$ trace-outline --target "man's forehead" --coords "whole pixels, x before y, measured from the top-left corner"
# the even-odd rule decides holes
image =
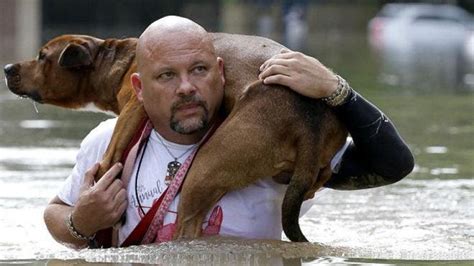
[[[207,47],[211,44],[208,39],[205,38],[198,35],[186,34],[173,33],[168,35],[158,35],[146,42],[147,49],[152,50],[172,50],[173,48],[178,49],[185,49],[194,47],[198,48],[203,47]]]
[[[201,54],[206,55],[204,56],[214,55],[214,48],[212,44],[208,40],[201,38],[173,38],[167,37],[162,39],[156,39],[146,43],[148,44],[144,47],[145,53],[149,56],[156,58],[167,57],[172,56],[170,57],[178,56],[182,54],[192,55]]]
[[[154,69],[169,68],[178,68],[183,67],[187,68],[194,65],[199,64],[211,64],[215,61],[215,57],[211,54],[207,52],[197,49],[191,50],[175,50],[171,52],[153,55],[148,62],[152,65]]]
[[[207,32],[187,30],[178,30],[174,31],[169,29],[164,30],[156,29],[153,31],[149,31],[140,37],[139,44],[137,48],[137,58],[139,66],[146,62],[156,65],[156,63],[172,63],[178,61],[187,62],[191,59],[201,58],[198,60],[207,61],[216,58],[215,52],[212,40]]]

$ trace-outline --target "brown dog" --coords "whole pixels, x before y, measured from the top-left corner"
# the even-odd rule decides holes
[[[201,223],[211,208],[226,192],[245,187],[264,176],[292,175],[282,206],[282,221],[285,234],[293,241],[307,241],[300,229],[298,222],[300,208],[304,199],[309,198],[327,181],[331,174],[329,164],[332,157],[344,143],[347,132],[327,106],[320,101],[304,97],[286,88],[278,86],[266,86],[257,80],[260,65],[283,48],[280,44],[261,37],[213,33],[214,44],[218,55],[224,59],[226,75],[224,110],[228,117],[199,151],[183,185],[178,212],[178,227],[175,237],[198,237],[201,233]],[[102,111],[120,114],[111,142],[101,163],[100,176],[114,163],[118,162],[139,125],[146,117],[143,107],[137,100],[129,81],[130,75],[136,70],[135,55],[136,39],[110,39],[104,40],[82,35],[64,35],[51,40],[42,48],[36,60],[5,66],[4,70],[9,88],[13,93],[44,103],[77,109],[93,105]]]

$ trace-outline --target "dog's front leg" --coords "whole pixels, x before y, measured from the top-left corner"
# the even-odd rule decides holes
[[[96,177],[96,181],[99,180],[112,165],[120,161],[124,153],[130,142],[140,125],[146,117],[146,114],[142,104],[133,96],[130,101],[123,108],[119,116],[110,142],[102,160]]]
[[[273,169],[272,156],[262,157],[261,154],[267,154],[275,146],[273,142],[267,141],[274,138],[269,136],[268,131],[263,130],[259,124],[254,122],[248,122],[229,117],[216,131],[209,140],[199,150],[182,187],[178,209],[177,229],[173,238],[195,238],[201,235],[203,221],[214,205],[227,193],[247,186],[255,182],[258,178],[271,175]],[[242,116],[254,119],[249,115],[243,112]]]
[[[210,161],[207,159],[209,155],[208,151],[212,151],[212,141],[209,142],[197,154],[193,164],[189,170],[180,193],[180,202],[178,208],[177,228],[174,235],[174,239],[179,238],[196,238],[201,236],[202,226],[208,212],[220,199],[227,191],[226,187],[229,185],[225,177],[226,171],[222,168],[217,160]],[[220,171],[217,169],[223,169]]]

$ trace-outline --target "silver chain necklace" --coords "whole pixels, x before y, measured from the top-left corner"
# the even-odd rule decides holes
[[[181,166],[181,163],[177,160],[181,158],[187,153],[196,147],[199,144],[194,144],[180,155],[179,156],[175,156],[169,149],[165,144],[162,139],[162,137],[155,132],[156,133],[159,140],[164,147],[168,153],[174,160],[169,162],[167,165],[167,173],[165,179],[165,185],[169,185],[174,178],[177,172]]]

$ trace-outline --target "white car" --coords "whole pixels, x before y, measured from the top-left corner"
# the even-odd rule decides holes
[[[375,50],[382,60],[383,67],[382,80],[389,83],[405,86],[420,85],[419,79],[426,81],[433,80],[433,85],[428,82],[423,83],[428,87],[439,86],[443,87],[452,86],[464,86],[466,76],[474,61],[473,32],[474,27],[472,15],[458,6],[450,5],[422,4],[411,4],[396,3],[385,5],[375,17],[369,22],[368,29],[369,44]]]

